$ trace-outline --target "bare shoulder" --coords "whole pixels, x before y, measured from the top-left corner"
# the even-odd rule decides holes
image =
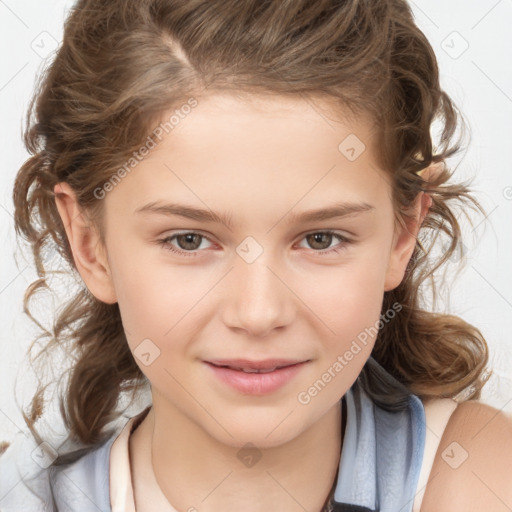
[[[440,442],[429,478],[420,512],[471,512],[475,511],[504,512],[512,510],[512,416],[479,401],[469,400],[458,405],[450,418]]]

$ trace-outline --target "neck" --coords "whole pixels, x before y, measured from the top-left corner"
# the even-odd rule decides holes
[[[228,512],[234,511],[261,512],[271,510],[279,510],[285,512],[321,511],[333,487],[339,464],[341,448],[341,405],[340,401],[308,429],[292,440],[282,445],[263,449],[243,449],[220,443],[201,428],[177,411],[162,407],[169,402],[153,400],[153,406],[141,424],[131,436],[130,443],[135,452],[139,446],[151,447],[152,467],[157,483],[169,503],[178,510],[209,512],[221,510]],[[255,464],[254,456],[260,457]]]

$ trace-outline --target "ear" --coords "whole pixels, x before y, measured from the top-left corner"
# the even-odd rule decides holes
[[[418,195],[412,207],[412,218],[406,218],[401,226],[396,229],[385,279],[385,284],[384,291],[389,291],[394,289],[402,282],[406,269],[414,250],[418,233],[432,203],[432,198],[427,194],[421,191]]]
[[[74,192],[67,182],[60,182],[54,188],[56,205],[66,231],[67,236],[72,252],[75,265],[88,289],[98,300],[110,304],[117,302],[116,295],[105,249],[102,244],[97,230],[78,203]]]
[[[406,269],[415,247],[418,233],[425,218],[432,204],[432,198],[428,193],[420,192],[411,208],[412,212],[412,218],[407,218],[404,222],[401,227],[396,229],[385,279],[385,291],[389,291],[397,287],[402,282]],[[431,164],[417,173],[424,181],[424,189],[428,190],[432,188],[432,183],[445,171],[445,161],[436,162]]]

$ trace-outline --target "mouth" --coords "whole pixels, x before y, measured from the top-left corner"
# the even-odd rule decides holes
[[[269,373],[278,370],[298,365],[308,361],[302,360],[268,359],[270,360],[254,361],[237,359],[235,360],[219,360],[205,361],[206,363],[219,368],[225,368],[246,373]]]
[[[233,359],[229,360],[225,359],[202,361],[213,371],[212,375],[219,381],[233,389],[239,393],[246,395],[267,395],[276,392],[295,379],[300,375],[304,367],[312,360],[270,359],[257,361],[253,360]]]

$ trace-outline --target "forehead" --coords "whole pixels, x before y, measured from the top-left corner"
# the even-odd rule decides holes
[[[171,131],[176,135],[186,136],[202,128],[206,130],[216,127],[226,131],[229,125],[233,129],[242,126],[253,134],[262,129],[268,130],[267,136],[274,137],[279,135],[274,131],[287,126],[289,137],[298,136],[322,137],[326,134],[337,132],[337,137],[344,132],[355,134],[368,145],[372,145],[375,127],[369,115],[364,113],[356,114],[330,96],[294,95],[250,94],[246,92],[229,93],[223,92],[210,92],[194,98],[196,105],[193,109],[188,108],[176,124],[176,116],[172,115],[187,105],[177,105],[162,114],[159,122],[163,124],[174,116],[175,123]],[[209,134],[215,136],[217,129]]]
[[[352,201],[375,203],[386,189],[385,174],[378,168],[374,145],[374,127],[368,119],[363,117],[356,119],[331,100],[320,98],[219,94],[195,96],[195,107],[181,110],[179,105],[163,113],[155,128],[165,132],[154,146],[118,188],[123,189],[124,202],[131,205],[132,212],[149,202],[184,199],[189,203],[219,211],[238,211],[242,217],[244,210],[266,214],[270,208],[284,211],[298,205],[300,211],[318,207],[320,202]]]

